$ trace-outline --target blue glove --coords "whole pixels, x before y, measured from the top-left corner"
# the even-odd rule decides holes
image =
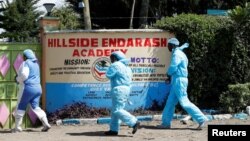
[[[169,75],[167,75],[167,77],[165,81],[166,84],[170,84],[171,80],[171,76]]]

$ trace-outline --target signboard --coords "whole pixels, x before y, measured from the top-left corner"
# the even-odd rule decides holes
[[[130,64],[133,74],[133,83],[129,101],[133,104],[127,105],[127,109],[131,109],[146,108],[150,107],[153,101],[163,102],[164,99],[169,90],[169,86],[165,85],[166,72],[170,59],[170,54],[167,48],[167,40],[169,36],[169,33],[161,30],[92,30],[94,31],[72,32],[51,32],[45,33],[44,49],[45,65],[44,78],[45,76],[46,104],[46,110],[52,112],[63,107],[63,106],[72,104],[76,102],[83,102],[90,106],[96,107],[107,108],[111,108],[110,87],[110,83],[105,74],[107,69],[111,63],[109,57],[113,51],[120,50],[130,59]]]
[[[213,9],[207,9],[207,14],[210,15],[214,15],[223,16],[227,16],[228,15],[227,10],[223,10]]]

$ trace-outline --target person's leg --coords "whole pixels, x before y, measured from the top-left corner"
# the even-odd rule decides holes
[[[23,119],[24,113],[25,115],[25,110],[16,110],[15,113],[14,117],[15,115],[15,128],[13,129],[12,130],[13,133],[18,132],[22,132],[22,127],[21,127]]]
[[[188,83],[187,79],[183,78],[179,78],[181,79],[178,79],[177,88],[176,90],[175,88],[176,94],[180,104],[185,111],[197,122],[200,124],[203,124],[206,120],[207,122],[207,120],[206,116],[202,113],[200,109],[189,100],[187,94],[187,89]]]
[[[120,128],[120,124],[121,122],[118,118],[114,112],[116,111],[117,105],[116,100],[114,96],[114,93],[113,95],[111,90],[112,101],[111,116],[111,120],[109,125],[110,129],[109,131],[103,133],[106,135],[118,135],[119,130]]]
[[[130,90],[129,87],[126,87],[122,86],[120,87],[114,88],[113,92],[114,96],[113,99],[113,108],[112,113],[115,117],[123,122],[128,125],[128,126],[133,128],[133,129],[132,133],[134,134],[137,130],[139,125],[140,125],[136,117],[132,115],[123,108],[125,108],[125,104],[127,101]],[[117,130],[118,133],[119,129],[114,127],[118,126],[117,125],[117,120],[116,123],[114,121],[111,125],[112,128],[111,129],[112,131]],[[120,122],[118,125],[120,126]]]
[[[180,120],[181,123],[183,124],[187,124],[190,119],[191,121],[192,117],[189,115],[185,117]]]
[[[22,130],[21,126],[22,124],[23,117],[25,113],[26,108],[29,102],[30,98],[29,94],[27,93],[26,92],[23,86],[22,89],[18,92],[20,92],[18,98],[17,106],[14,114],[15,120],[15,128],[11,131],[14,132],[21,132]]]
[[[173,90],[172,89],[171,87],[170,93],[166,102],[166,104],[163,110],[162,115],[162,122],[161,126],[157,126],[160,128],[170,128],[171,126],[171,121],[172,121],[175,110],[175,107],[178,102],[178,99],[177,99],[175,94]],[[173,84],[173,88],[174,90],[174,86]]]
[[[17,99],[17,104],[18,106],[20,102],[23,94],[24,88],[24,84],[18,84],[18,88]],[[16,111],[18,107],[17,105],[16,109]]]
[[[43,125],[43,129],[41,131],[45,132],[49,130],[51,127],[51,126],[48,122],[48,120],[45,112],[41,109],[39,103],[40,105],[40,99],[42,92],[41,86],[39,85],[34,85],[30,86],[27,86],[26,92],[31,94],[29,95],[32,95],[31,100],[30,98],[29,102],[33,111],[37,116],[42,123]]]
[[[15,128],[11,131],[14,132],[21,132],[22,130],[21,126],[22,124],[22,120],[25,113],[25,110],[18,110],[18,107],[19,105],[23,94],[24,86],[23,84],[19,84],[18,87],[17,100],[17,104],[14,115],[15,119]]]
[[[140,124],[137,120],[137,118],[125,110],[124,111],[125,103],[121,103],[120,102],[119,107],[118,109],[117,107],[113,114],[115,114],[118,119],[119,119],[127,125],[132,128],[133,128],[133,129],[132,133],[134,134],[137,130]]]
[[[47,132],[51,127],[51,126],[48,121],[46,113],[39,107],[40,100],[40,96],[42,95],[39,94],[35,96],[34,95],[33,99],[30,100],[31,107],[33,111],[37,116],[42,123],[43,125],[43,127],[41,131],[43,132]]]
[[[36,107],[36,108],[33,109],[32,107],[32,109],[42,123],[43,125],[43,127],[41,131],[43,132],[47,132],[51,127],[51,126],[48,121],[46,114],[40,107]]]
[[[116,115],[115,113],[114,115],[115,108],[113,108],[114,106],[116,105],[112,104],[113,107],[112,107],[111,114],[110,129],[110,131],[104,133],[107,135],[118,135],[119,130],[120,128],[120,124],[121,122]]]
[[[117,117],[119,119],[130,127],[132,127],[136,124],[137,120],[137,119],[136,117],[132,115],[128,112],[125,110],[124,111],[125,103],[119,103],[119,105],[114,112],[114,113]]]

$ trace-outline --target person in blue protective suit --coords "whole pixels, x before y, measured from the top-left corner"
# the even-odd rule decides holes
[[[166,129],[171,128],[171,122],[173,118],[174,113],[176,104],[179,102],[181,106],[199,125],[196,129],[201,129],[204,127],[205,123],[207,120],[206,116],[202,113],[200,109],[191,102],[188,98],[187,90],[188,84],[188,59],[184,52],[183,53],[183,49],[188,47],[189,45],[190,44],[186,43],[180,47],[179,46],[179,41],[175,38],[171,38],[168,42],[168,48],[170,52],[172,52],[171,60],[170,65],[167,71],[167,75],[170,80],[171,86],[170,93],[168,97],[167,102],[164,108],[162,115],[162,124],[157,127],[160,128],[164,128]]]
[[[44,132],[48,131],[51,127],[51,126],[48,122],[46,114],[39,106],[40,102],[40,98],[42,93],[42,90],[40,82],[40,70],[39,66],[38,61],[33,51],[29,49],[25,49],[23,53],[23,57],[24,61],[19,68],[18,73],[17,71],[16,82],[17,82],[19,86],[19,90],[17,107],[14,114],[15,118],[15,128],[11,131],[14,132],[21,132],[22,130],[22,120],[26,110],[26,109],[29,104],[31,108],[40,120],[42,122],[43,126],[42,131]]]
[[[119,129],[121,122],[122,122],[126,123],[129,127],[133,128],[132,133],[135,134],[140,125],[136,117],[132,115],[124,109],[125,105],[128,101],[128,99],[130,92],[132,80],[132,72],[128,65],[129,60],[127,59],[123,53],[119,51],[116,51],[111,53],[110,59],[112,64],[110,66],[107,70],[106,72],[106,76],[109,80],[110,78],[111,88],[111,92],[112,104],[111,115],[110,130],[104,133],[106,135],[118,135]]]

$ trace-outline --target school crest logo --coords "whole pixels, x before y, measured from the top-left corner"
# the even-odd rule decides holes
[[[99,58],[93,63],[92,70],[92,74],[95,79],[99,81],[104,82],[108,81],[108,78],[106,76],[106,72],[108,68],[111,64],[111,63],[109,59],[110,58],[102,57],[104,58]]]

